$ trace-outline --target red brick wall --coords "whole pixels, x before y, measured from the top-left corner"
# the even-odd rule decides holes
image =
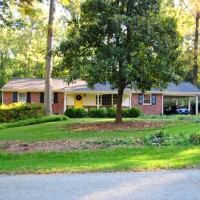
[[[9,104],[13,103],[13,92],[3,92],[3,103],[5,104]]]
[[[55,114],[63,114],[64,112],[64,93],[58,93],[58,103],[54,103],[52,106],[52,112]]]
[[[62,93],[58,93],[58,103],[53,103],[52,108],[53,115],[54,114],[63,114],[64,106],[64,94]],[[4,104],[8,104],[13,103],[13,92],[3,92],[3,102]],[[31,95],[31,103],[36,104],[40,104],[40,92],[32,92]]]
[[[151,115],[157,115],[162,114],[162,96],[161,94],[157,94],[156,97],[156,105],[140,105],[138,102],[138,94],[132,94],[132,106],[135,106],[140,108],[142,112],[142,114]]]

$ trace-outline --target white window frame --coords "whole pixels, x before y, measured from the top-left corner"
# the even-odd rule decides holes
[[[150,94],[143,94],[143,105],[152,105],[152,95]],[[150,100],[150,102],[149,103],[145,103],[145,96],[149,96]]]
[[[18,102],[21,103],[27,103],[27,92],[18,92]],[[24,100],[26,101],[23,101],[19,100],[23,97],[20,97],[20,94],[25,94]]]
[[[113,99],[114,95],[118,95],[116,94],[108,94],[111,95],[111,105],[102,105],[102,95],[108,95],[106,94],[103,94],[99,95],[99,106],[113,106],[117,104],[113,104],[114,97]],[[97,100],[98,102],[97,98],[97,94],[96,97],[96,105],[98,105],[97,102],[98,104]],[[117,100],[116,98],[115,100]]]

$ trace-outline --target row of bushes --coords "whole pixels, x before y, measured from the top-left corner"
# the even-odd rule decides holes
[[[38,105],[34,104],[35,105],[30,105],[18,103],[14,103],[14,104],[5,105],[1,105],[0,108],[0,122],[12,122],[29,118],[34,118],[41,117],[43,114],[43,107],[42,105]]]
[[[100,108],[98,109],[94,108],[90,108],[88,111],[82,108],[69,108],[65,111],[65,115],[71,118],[79,118],[86,117],[99,118],[103,118],[107,117],[114,118],[116,115],[116,107],[111,107],[109,108]],[[122,110],[122,116],[126,118],[128,117],[132,118],[136,118],[140,116],[141,114],[141,113],[140,109],[136,107],[132,107],[131,109],[126,109]]]

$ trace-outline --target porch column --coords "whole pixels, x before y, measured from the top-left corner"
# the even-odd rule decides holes
[[[184,106],[184,99],[182,99],[182,106]]]
[[[176,107],[178,104],[178,99],[176,97]]]
[[[66,93],[64,93],[64,101],[63,114],[65,112],[66,108]]]
[[[129,108],[132,108],[132,94],[130,94],[129,101]]]
[[[97,94],[97,109],[99,109],[99,94]]]
[[[198,115],[198,94],[195,99],[196,99],[196,113],[194,114]]]
[[[191,108],[191,104],[190,106],[191,102],[191,100],[189,96],[188,103],[188,108],[190,113]]]

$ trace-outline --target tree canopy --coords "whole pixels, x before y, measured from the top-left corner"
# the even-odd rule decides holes
[[[150,1],[142,0],[88,0],[81,4],[81,10],[80,19],[71,21],[70,26],[74,28],[69,29],[68,39],[61,44],[60,49],[63,58],[62,65],[66,67],[69,71],[67,79],[72,81],[80,78],[84,80],[92,87],[97,83],[104,83],[109,82],[112,88],[118,90],[118,94],[116,122],[122,122],[122,97],[125,88],[135,88],[143,92],[153,87],[157,87],[161,88],[166,87],[169,82],[178,82],[182,73],[182,68],[178,59],[180,55],[180,45],[182,40],[177,30],[177,26],[174,19],[163,15],[160,10],[160,0],[154,0]]]

